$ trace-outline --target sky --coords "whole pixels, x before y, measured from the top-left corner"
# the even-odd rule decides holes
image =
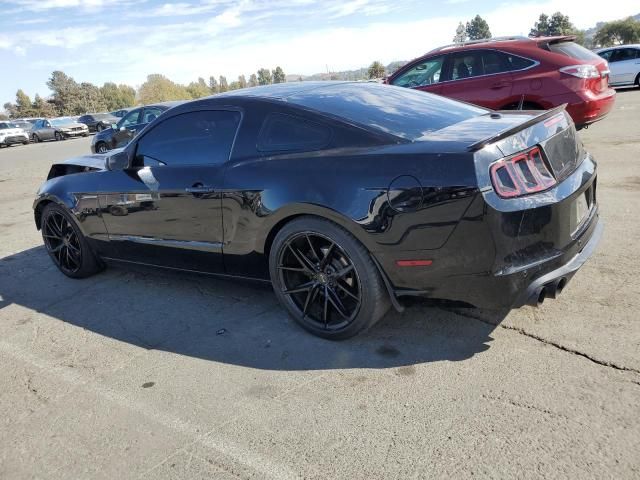
[[[107,80],[139,87],[150,73],[160,73],[179,83],[188,83],[202,77],[225,75],[230,82],[242,74],[248,75],[263,67],[272,69],[279,65],[286,73],[303,75],[360,68],[378,59],[385,64],[395,60],[408,60],[421,55],[435,47],[450,43],[459,21],[467,21],[478,13],[487,20],[493,35],[527,35],[540,13],[563,12],[579,28],[589,28],[597,23],[640,13],[638,0],[611,0],[604,8],[593,0],[483,1],[471,0],[185,0],[175,2],[144,0],[0,0],[0,106],[15,99],[16,90],[21,87],[29,96],[50,94],[46,82],[53,70],[62,70],[79,82],[87,81],[100,86]]]

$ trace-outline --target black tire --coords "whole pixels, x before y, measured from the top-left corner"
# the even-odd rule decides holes
[[[105,153],[109,151],[109,149],[106,143],[104,142],[98,142],[95,147],[96,154],[97,153]]]
[[[96,132],[101,132],[104,128],[101,123],[96,126]]]
[[[60,141],[64,139],[63,135],[61,133],[56,131],[54,134],[54,137],[56,141]]]
[[[275,293],[281,303],[296,322],[312,334],[331,340],[347,339],[370,328],[385,315],[390,305],[387,293],[382,279],[366,248],[348,232],[333,222],[318,217],[304,216],[287,223],[276,235],[269,256],[270,275]]]
[[[54,263],[62,273],[71,278],[84,278],[101,271],[104,267],[91,248],[70,214],[66,209],[54,203],[50,203],[43,209],[41,220],[41,232],[46,250]]]
[[[34,143],[39,143],[40,141],[39,137],[35,134],[32,134],[31,141]]]
[[[640,73],[638,73],[635,80],[634,84],[637,86],[640,86]]]

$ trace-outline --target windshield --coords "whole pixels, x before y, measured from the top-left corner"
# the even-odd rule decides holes
[[[0,129],[19,128],[20,128],[17,124],[10,122],[1,122],[0,125]]]

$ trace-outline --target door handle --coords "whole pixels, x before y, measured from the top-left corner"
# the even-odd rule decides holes
[[[213,187],[200,184],[196,184],[191,187],[184,188],[187,193],[195,194],[212,193],[216,190]]]
[[[498,82],[491,85],[490,88],[495,90],[507,87],[509,86],[509,83],[505,82]]]

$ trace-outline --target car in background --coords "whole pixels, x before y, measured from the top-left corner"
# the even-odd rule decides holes
[[[640,44],[635,44],[631,45],[623,45],[600,49],[595,52],[608,62],[610,71],[609,85],[614,86],[640,86]]]
[[[30,121],[18,120],[13,120],[15,121],[10,121],[19,128],[23,129],[29,136],[30,139],[30,133],[32,129],[35,122],[34,123],[28,122]]]
[[[121,118],[126,115],[126,114],[132,110],[132,108],[125,108],[123,109],[117,110],[109,113],[111,114],[111,115],[116,117]]]
[[[31,140],[35,143],[50,140],[63,140],[67,138],[82,136],[88,136],[89,132],[88,127],[84,124],[75,122],[73,119],[66,117],[47,119],[40,120],[35,123],[31,132]]]
[[[29,135],[17,124],[10,121],[0,121],[0,147],[9,146],[15,144],[29,144]]]
[[[126,146],[133,137],[149,123],[154,120],[166,110],[181,103],[180,101],[173,101],[144,106],[136,108],[130,111],[115,124],[110,128],[96,134],[92,139],[91,150],[94,153],[104,153],[110,150]]]
[[[42,117],[30,117],[26,118],[21,118],[13,120],[14,124],[16,122],[27,122],[33,125],[33,123],[34,125],[37,121],[45,119]]]
[[[566,109],[579,129],[603,118],[612,109],[615,99],[615,91],[608,86],[609,71],[607,62],[594,53],[576,43],[574,36],[556,36],[552,37],[504,37],[460,43],[438,48],[410,62],[385,79],[385,83],[434,93],[497,110],[523,109],[527,110],[548,109],[567,104]]]
[[[116,123],[119,119],[119,118],[109,113],[94,113],[92,114],[86,114],[79,117],[78,122],[84,124],[88,126],[90,132],[99,132],[106,129],[110,128],[112,124]]]

